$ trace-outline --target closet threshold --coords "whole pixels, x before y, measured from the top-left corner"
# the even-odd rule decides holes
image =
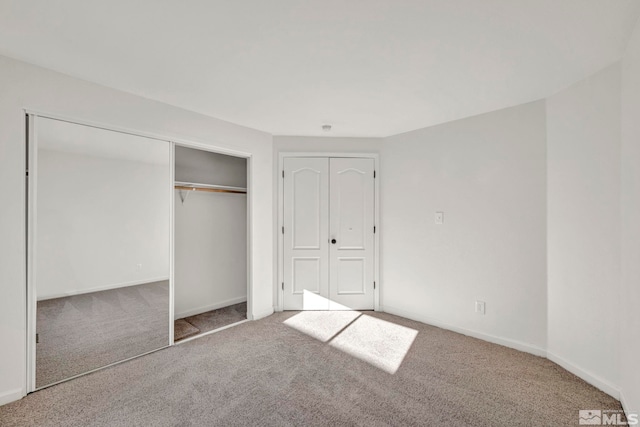
[[[213,330],[204,332],[181,340],[173,343],[174,345],[178,345],[209,335],[216,333],[221,331],[241,324],[249,321],[249,319],[245,319],[240,321],[227,325],[221,327]]]

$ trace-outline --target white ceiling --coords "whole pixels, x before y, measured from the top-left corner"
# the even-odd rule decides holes
[[[182,0],[29,0],[0,0],[0,53],[81,78],[278,135],[323,135],[321,124],[332,123],[334,136],[387,136],[542,98],[619,59],[640,11],[640,1],[634,0]]]

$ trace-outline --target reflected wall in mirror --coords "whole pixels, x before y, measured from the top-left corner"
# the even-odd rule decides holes
[[[34,247],[30,249],[35,274],[31,281],[36,300],[35,387],[39,388],[169,345],[170,303],[170,209],[171,147],[169,142],[46,118],[37,117],[36,135],[31,136],[30,156],[36,155],[36,169],[32,175],[29,191],[35,195],[32,228]]]

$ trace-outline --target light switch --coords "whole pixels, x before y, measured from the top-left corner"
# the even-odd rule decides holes
[[[435,215],[435,224],[443,224],[444,218],[444,213],[442,212],[436,212]]]

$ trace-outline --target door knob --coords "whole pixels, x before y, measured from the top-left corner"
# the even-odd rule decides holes
[[[336,244],[337,242],[337,240],[336,239],[332,239],[331,242],[332,244]]]

